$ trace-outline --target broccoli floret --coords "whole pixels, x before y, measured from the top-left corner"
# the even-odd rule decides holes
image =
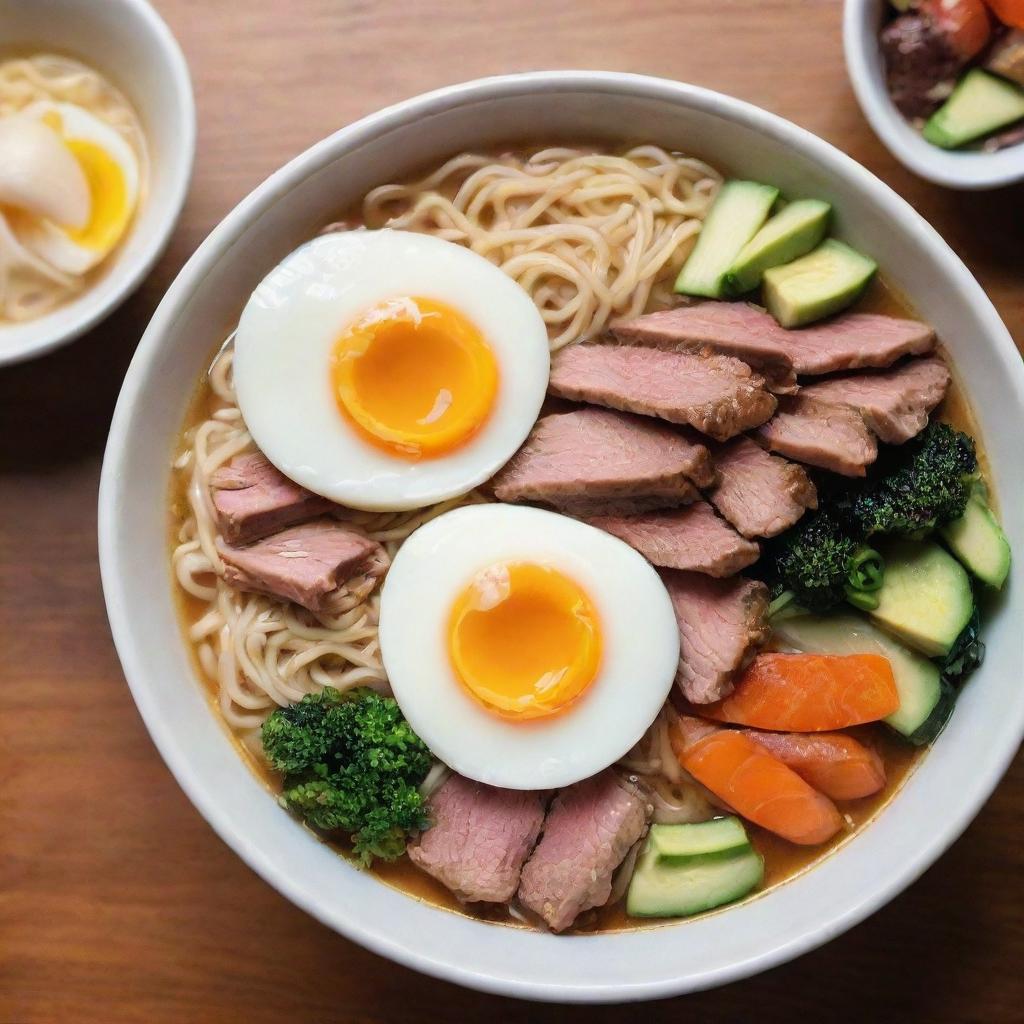
[[[972,476],[977,472],[977,459],[973,439],[946,424],[934,423],[928,427],[904,454],[903,464],[854,497],[850,507],[850,515],[863,536],[889,534],[915,538],[923,536],[936,527],[960,517],[966,508]]]
[[[773,597],[787,590],[792,591],[797,604],[810,611],[823,612],[844,601],[849,571],[858,543],[835,518],[825,513],[818,513],[808,517],[778,539],[773,551]]]
[[[312,826],[325,831],[343,831],[350,834],[355,855],[366,865],[375,857],[391,860],[403,854],[408,833],[429,826],[419,786],[432,764],[429,750],[408,724],[394,700],[364,688],[341,692],[328,687],[320,694],[306,696],[296,705],[275,711],[265,723],[262,735],[265,753],[272,766],[285,773],[282,800]]]

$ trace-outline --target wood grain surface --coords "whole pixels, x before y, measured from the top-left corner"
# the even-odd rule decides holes
[[[480,995],[425,978],[373,956],[314,922],[250,872],[212,832],[173,782],[136,714],[110,640],[97,567],[94,508],[104,439],[123,371],[160,296],[199,241],[232,206],[280,164],[329,132],[385,104],[443,84],[494,73],[562,67],[644,72],[711,86],[780,113],[843,148],[905,195],[940,231],[981,280],[1019,341],[1024,338],[1024,188],[974,195],[941,190],[917,180],[886,152],[863,120],[844,75],[837,0],[265,0],[158,0],[192,67],[201,125],[193,191],[171,247],[142,289],[108,322],[63,352],[0,374],[0,1023],[116,1022],[479,1022],[743,1020],[998,1022],[1024,1020],[1024,823],[1024,772],[1019,761],[961,841],[911,889],[860,927],[800,960],[741,984],[640,1009],[544,1007]]]

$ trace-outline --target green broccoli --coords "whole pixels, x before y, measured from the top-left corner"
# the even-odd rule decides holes
[[[964,513],[972,480],[978,468],[974,442],[970,437],[943,423],[933,423],[913,442],[900,452],[901,463],[893,470],[851,498],[849,513],[861,535],[888,534],[916,538],[922,537],[936,527],[958,518]]]
[[[809,516],[778,539],[772,553],[773,597],[777,597],[785,590],[793,591],[795,603],[810,611],[823,612],[844,601],[849,569],[858,545],[837,520],[826,513],[817,513]]]
[[[270,764],[285,775],[282,802],[317,830],[349,832],[355,855],[366,865],[376,856],[389,861],[403,854],[408,834],[429,824],[419,787],[432,763],[428,748],[409,726],[395,701],[363,687],[343,692],[327,687],[322,693],[305,696],[298,704],[274,711],[262,728],[263,749]]]

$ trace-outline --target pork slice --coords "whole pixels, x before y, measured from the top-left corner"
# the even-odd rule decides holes
[[[629,516],[675,509],[700,500],[700,491],[686,478],[677,478],[657,486],[647,486],[644,494],[637,495],[626,493],[616,496],[599,496],[568,499],[560,499],[556,507],[563,513],[579,518],[595,516]]]
[[[886,443],[901,444],[918,434],[927,425],[930,413],[943,399],[950,383],[950,372],[942,359],[934,356],[922,359],[915,359],[888,370],[839,376],[811,384],[800,391],[801,397],[818,400],[835,405],[846,406],[859,412],[870,430]]]
[[[707,448],[690,436],[647,418],[595,408],[583,408],[542,417],[520,450],[493,479],[493,491],[498,500],[507,502],[536,501],[581,514],[599,511],[669,507],[694,500],[697,487],[708,486],[716,477]]]
[[[246,547],[239,547],[218,539],[218,550],[224,563],[224,580],[237,589],[262,593],[292,601],[314,612],[339,612],[355,605],[369,594],[388,567],[388,558],[381,545],[331,519],[323,518],[286,529]]]
[[[541,840],[523,869],[519,892],[521,902],[541,917],[553,931],[564,931],[585,910],[605,904],[611,893],[613,873],[642,834],[646,825],[647,805],[637,790],[623,781],[610,769],[560,791],[554,800],[545,821]]]
[[[556,396],[663,419],[673,423],[687,425],[722,441],[766,421],[775,409],[776,399],[765,387],[764,379],[752,371],[748,365],[732,357],[625,345],[583,344],[563,348],[552,360],[549,391]]]
[[[712,703],[732,692],[735,672],[747,663],[760,645],[767,641],[770,631],[767,621],[768,589],[763,583],[738,576],[720,581],[697,573],[664,570],[661,575],[673,604],[680,633],[680,661],[676,681],[683,695],[693,704]]]
[[[698,342],[760,366],[775,351],[799,375],[818,375],[851,369],[887,367],[904,355],[929,353],[935,346],[934,330],[921,322],[878,314],[848,312],[800,329],[785,329],[764,309],[748,303],[707,301],[669,311],[681,325],[680,334],[688,334]],[[744,346],[751,347],[752,353],[744,354]]]
[[[626,516],[607,515],[590,517],[590,523],[620,538],[638,551],[654,565],[699,572],[716,577],[730,576],[756,561],[760,554],[759,546],[743,537],[717,515],[707,502],[697,501],[683,509]]]
[[[807,509],[817,507],[817,491],[803,467],[771,454],[746,437],[738,437],[714,450],[713,457],[720,476],[718,482],[708,493],[708,498],[722,516],[746,538],[777,536],[800,519]]]
[[[919,321],[871,313],[847,312],[800,329],[787,330],[776,324],[777,336],[791,358],[798,375],[819,375],[852,369],[888,367],[904,356],[926,354],[934,348],[936,340],[933,328]]]
[[[877,444],[860,414],[849,406],[835,405],[800,395],[783,397],[775,417],[754,433],[772,451],[796,460],[847,476],[864,476],[868,465],[877,458]]]
[[[246,544],[296,524],[327,513],[334,504],[327,499],[316,495],[290,480],[272,465],[261,452],[251,452],[234,458],[231,462],[215,471],[210,480],[211,495],[220,534],[231,544]]]
[[[462,901],[503,903],[510,900],[519,886],[522,867],[535,845],[544,820],[544,801],[540,792],[518,791],[488,786],[454,774],[429,798],[427,807],[433,824],[408,846],[409,858],[423,870],[439,880]]]
[[[744,303],[700,302],[650,314],[612,325],[612,334],[621,342],[672,350],[712,352],[739,359],[756,369],[765,379],[770,390],[777,393],[786,393],[795,390],[795,373],[791,359],[769,332],[751,328],[750,306]]]

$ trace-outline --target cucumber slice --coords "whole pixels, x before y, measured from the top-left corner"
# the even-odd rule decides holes
[[[790,263],[769,269],[763,274],[764,300],[768,309],[783,327],[795,328],[835,314],[856,301],[878,268],[876,262],[835,239],[827,239],[814,251]]]
[[[928,656],[946,656],[975,609],[969,576],[956,559],[934,542],[899,541],[880,547],[886,567],[883,585],[877,592],[879,605],[869,613],[874,621]]]
[[[736,817],[727,817],[700,823],[672,825],[657,824],[651,825],[649,844],[662,863],[677,863],[695,856],[733,854],[749,846],[749,840],[741,822]]]
[[[1024,89],[1015,84],[976,68],[967,73],[958,84],[949,98],[928,120],[923,130],[924,138],[935,145],[947,149],[954,149],[1006,126],[1024,117]]]
[[[703,912],[743,897],[760,884],[765,876],[762,857],[749,845],[732,856],[715,855],[689,858],[679,863],[661,860],[649,843],[636,868],[629,887],[626,904],[627,914],[637,917],[681,917]]]
[[[776,188],[751,181],[731,180],[723,184],[704,222],[695,247],[681,270],[675,285],[676,293],[717,298],[725,294],[725,277],[741,249],[755,234],[764,222],[780,193]]]
[[[1011,561],[1011,550],[1006,537],[988,505],[983,487],[975,487],[972,492],[963,516],[941,528],[940,532],[954,554],[973,575],[992,587],[1001,588],[1007,577]]]
[[[827,231],[831,208],[828,203],[815,199],[795,200],[770,219],[742,249],[727,274],[726,285],[730,294],[739,295],[755,289],[760,283],[765,270],[788,263],[810,252],[821,242]]]
[[[948,717],[952,704],[946,698],[938,667],[922,655],[908,649],[862,616],[850,612],[824,617],[804,615],[773,622],[773,636],[790,649],[800,652],[843,655],[856,654],[879,654],[889,659],[900,700],[900,708],[884,720],[888,725],[914,744],[929,742],[938,733]]]

